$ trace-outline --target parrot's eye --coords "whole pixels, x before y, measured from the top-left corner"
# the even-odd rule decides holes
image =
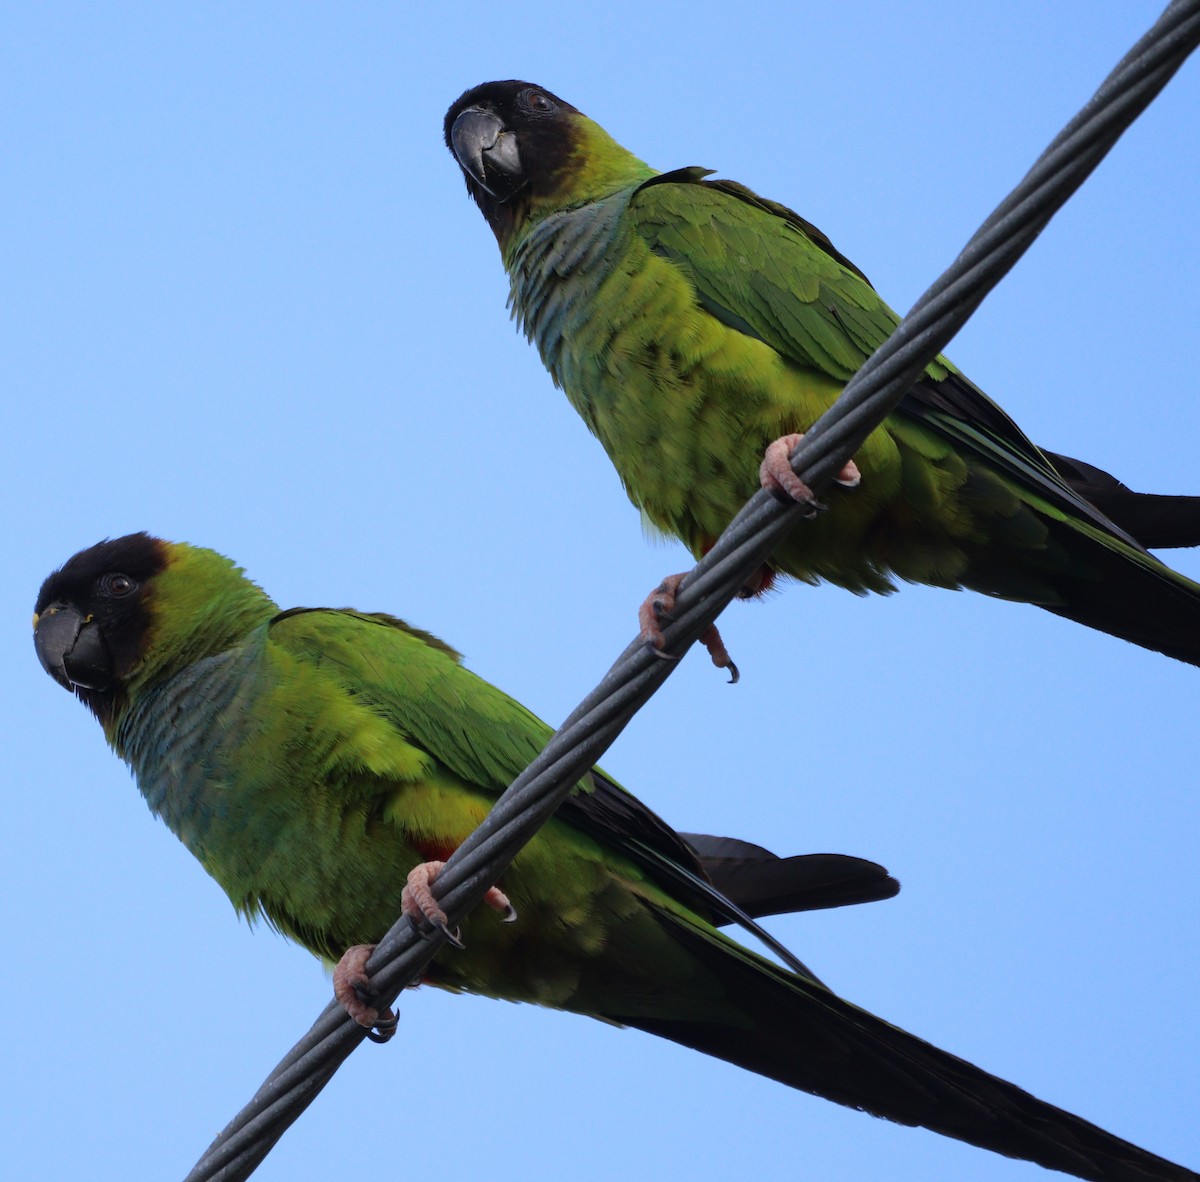
[[[104,575],[99,582],[99,591],[106,596],[116,598],[127,596],[136,589],[137,585],[135,580],[124,574],[115,572]]]
[[[531,90],[525,93],[522,97],[526,106],[532,111],[539,114],[549,114],[557,109],[554,103],[545,95],[540,92]]]

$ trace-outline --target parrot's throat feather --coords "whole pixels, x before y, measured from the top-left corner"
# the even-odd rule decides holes
[[[236,749],[253,715],[245,710],[246,695],[253,693],[261,671],[262,651],[258,645],[243,645],[197,662],[140,696],[121,723],[116,736],[117,751],[129,764],[149,806],[207,867],[205,849],[212,824],[225,822],[230,804],[219,770],[212,767],[211,751]]]
[[[514,319],[530,341],[534,343],[557,384],[564,385],[561,373],[564,338],[573,320],[587,317],[602,284],[623,254],[616,237],[621,231],[621,220],[634,190],[624,189],[608,197],[543,217],[513,248],[505,261],[510,278],[509,306]]]

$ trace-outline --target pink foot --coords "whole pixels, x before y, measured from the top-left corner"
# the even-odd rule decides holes
[[[815,508],[818,504],[811,490],[791,468],[790,455],[803,439],[803,435],[793,433],[775,440],[766,448],[760,468],[760,481],[764,489]],[[855,487],[861,482],[861,473],[852,459],[846,463],[835,478],[835,482],[846,487]]]
[[[638,612],[641,639],[658,655],[666,659],[675,659],[661,651],[664,643],[660,620],[669,619],[675,605],[675,599],[684,574],[680,573],[666,577],[641,605]],[[716,627],[712,625],[698,638],[709,653],[714,665],[730,671],[730,683],[736,683],[740,676],[736,664],[732,661]]]
[[[365,971],[366,964],[376,945],[355,945],[345,952],[334,969],[333,978],[334,993],[337,1000],[358,1024],[367,1028],[367,1035],[373,1042],[386,1042],[393,1036],[398,1024],[398,1015],[389,1009],[381,1011],[363,998],[371,995],[370,981]]]
[[[457,930],[450,930],[445,912],[441,909],[433,895],[431,885],[445,865],[445,861],[428,861],[419,864],[410,871],[402,895],[401,910],[419,927],[422,922],[427,922],[442,932],[448,941],[460,949],[464,947]],[[505,894],[493,886],[486,893],[483,900],[486,904],[503,914],[503,922],[510,923],[517,919],[517,913]]]

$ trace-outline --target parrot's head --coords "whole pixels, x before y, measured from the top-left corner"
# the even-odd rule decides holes
[[[517,80],[489,82],[468,90],[452,105],[444,120],[445,142],[458,161],[472,197],[483,206],[486,201],[503,204],[528,187],[540,187],[570,149],[573,118],[580,114],[576,109],[544,88]]]
[[[144,689],[200,660],[228,649],[279,612],[276,604],[230,560],[214,551],[137,533],[99,543],[77,554],[45,580],[37,598],[33,622],[35,647],[42,666],[59,684],[77,694],[107,729],[119,719],[122,709]]]
[[[517,80],[488,82],[467,91],[449,108],[444,121],[444,138],[462,170],[468,190],[504,247],[508,235],[527,218],[604,195],[627,182],[644,165],[577,109],[543,87]]]
[[[144,651],[152,614],[149,603],[155,578],[167,567],[167,544],[143,532],[103,542],[79,552],[44,581],[36,601],[34,617],[34,643],[41,665],[60,685],[76,693],[103,722],[111,716],[113,704],[126,678],[139,662]]]

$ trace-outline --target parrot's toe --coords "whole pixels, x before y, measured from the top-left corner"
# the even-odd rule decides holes
[[[418,925],[427,922],[442,933],[451,944],[460,949],[465,947],[457,929],[450,929],[445,912],[441,909],[433,895],[431,885],[446,864],[442,861],[427,861],[416,866],[409,872],[402,896],[402,912],[407,915]],[[483,903],[502,913],[502,922],[511,923],[516,921],[517,913],[507,896],[498,888],[493,886],[484,894]]]
[[[372,991],[369,978],[365,971],[366,963],[376,947],[372,945],[353,945],[342,956],[333,972],[334,993],[337,1000],[356,1022],[367,1029],[367,1036],[373,1041],[381,1043],[389,1040],[397,1030],[399,1015],[390,1009],[382,1010],[371,1004]]]
[[[684,576],[683,573],[667,576],[643,602],[638,609],[638,618],[641,638],[645,644],[658,654],[667,659],[675,659],[662,651],[664,643],[661,622],[670,620],[679,586]]]
[[[740,671],[730,656],[715,624],[709,627],[699,638],[700,643],[706,648],[714,665],[718,668],[729,670],[729,684],[736,684],[740,679]]]
[[[760,468],[760,481],[763,488],[784,499],[789,499],[808,506],[814,513],[824,508],[816,499],[807,484],[793,471],[790,461],[791,454],[803,439],[803,434],[792,433],[775,440],[766,448]],[[835,478],[835,482],[845,487],[856,487],[861,481],[861,473],[854,461],[850,460],[844,465]]]
[[[641,639],[652,652],[665,659],[677,659],[672,655],[662,651],[664,640],[660,624],[664,620],[669,620],[674,609],[676,596],[684,574],[668,575],[640,606],[638,613]],[[737,667],[730,657],[714,623],[698,638],[709,653],[714,665],[730,671],[730,684],[735,683],[741,678]]]
[[[488,889],[483,898],[483,902],[494,910],[501,912],[501,922],[508,923],[515,922],[518,917],[516,909],[511,903],[506,894],[497,887],[493,886]]]

